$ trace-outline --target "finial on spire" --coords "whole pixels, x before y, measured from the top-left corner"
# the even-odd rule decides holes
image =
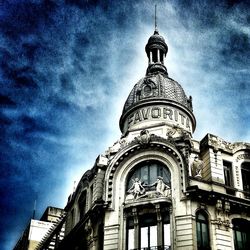
[[[155,33],[158,33],[157,24],[157,4],[155,4]]]

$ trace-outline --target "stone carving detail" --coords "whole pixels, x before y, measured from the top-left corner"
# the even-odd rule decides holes
[[[123,148],[127,145],[128,145],[128,143],[126,138],[121,138],[121,139],[115,142],[112,147],[108,147],[110,148],[105,152],[105,156],[106,154],[109,158],[110,154],[118,152],[119,150]]]
[[[216,208],[217,212],[216,217],[216,221],[215,219],[212,223],[217,225],[220,229],[220,226],[225,226],[228,231],[229,225],[230,227],[230,222],[228,218],[230,211],[230,203],[227,201],[223,202],[225,203],[223,204],[222,200],[218,199],[216,202]]]
[[[139,178],[135,178],[132,185],[127,192],[133,195],[134,199],[143,198],[152,198],[161,196],[170,197],[171,195],[171,188],[163,181],[163,177],[159,176],[158,176],[156,181],[154,183],[147,185],[149,184],[143,184]],[[155,188],[152,192],[151,189],[152,187],[156,187]]]
[[[250,148],[250,144],[248,143],[244,143],[240,142],[232,143],[226,141],[222,139],[217,136],[209,134],[208,135],[208,139],[207,143],[206,141],[203,143],[207,144],[206,143],[214,148],[215,151],[217,151],[220,149],[235,153],[234,152],[238,151],[236,150],[244,149],[248,149]]]
[[[138,101],[142,99],[150,97],[157,96],[157,88],[154,82],[150,79],[148,79],[146,78],[141,86],[137,89],[136,93]]]
[[[86,235],[87,240],[90,241],[93,237],[93,233],[92,224],[90,220],[89,219],[86,223],[84,228]]]
[[[133,183],[131,187],[129,188],[128,193],[132,193],[134,197],[134,199],[137,199],[139,196],[144,194],[145,193],[145,189],[142,185],[141,180],[140,182],[139,178],[135,178],[133,181]]]
[[[140,132],[140,136],[136,137],[135,139],[139,144],[144,145],[149,143],[151,139],[151,135],[150,135],[148,130],[143,130]]]
[[[202,172],[203,168],[204,164],[203,166],[203,161],[198,159],[198,157],[196,156],[192,164],[191,169],[192,176],[198,178],[202,178]]]
[[[214,149],[218,151],[220,147],[222,149],[232,150],[234,147],[232,143],[227,142],[220,138],[216,136],[212,136],[212,134],[209,138],[209,144],[214,147]]]
[[[167,134],[167,136],[173,137],[174,135],[179,134],[179,136],[189,136],[189,133],[180,127],[176,126],[171,127],[173,128],[168,129]]]
[[[158,176],[156,181],[152,184],[149,186],[151,187],[155,186],[156,188],[156,192],[164,196],[170,196],[170,187],[166,184],[164,183],[163,178],[164,177]]]
[[[250,154],[246,153],[245,154],[241,154],[237,156],[236,160],[238,163],[239,160],[250,159]]]

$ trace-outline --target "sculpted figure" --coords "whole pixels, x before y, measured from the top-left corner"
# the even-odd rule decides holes
[[[133,183],[131,187],[129,188],[128,193],[132,193],[135,199],[136,199],[141,195],[145,193],[145,189],[142,185],[141,180],[140,182],[139,178],[135,178],[133,181]]]
[[[202,177],[203,161],[199,160],[197,156],[196,156],[193,163],[192,164],[191,169],[192,175],[193,177],[197,177],[201,178]]]
[[[148,130],[143,130],[140,132],[140,136],[139,136],[135,138],[138,142],[138,143],[143,145],[144,144],[148,144],[150,141],[150,135]]]
[[[170,187],[166,184],[164,183],[163,178],[164,177],[158,176],[156,182],[155,182],[149,186],[156,186],[156,192],[157,192],[165,196],[169,196],[170,194]]]

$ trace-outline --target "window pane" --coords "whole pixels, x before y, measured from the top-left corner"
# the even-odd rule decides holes
[[[148,227],[142,227],[141,230],[141,248],[148,247]]]
[[[198,218],[199,221],[206,221],[206,219],[204,215],[200,213],[199,213],[197,218]]]
[[[129,249],[134,249],[135,248],[134,245],[134,229],[129,229],[128,232],[128,249],[131,250]]]
[[[200,222],[197,222],[196,226],[197,236],[197,244],[199,248],[201,245],[202,238],[201,235],[201,227]]]
[[[152,184],[157,181],[157,176],[162,176],[163,178],[164,183],[168,185],[169,186],[171,186],[171,175],[169,169],[163,164],[159,162],[155,161],[146,161],[148,162],[143,162],[139,164],[133,170],[130,174],[129,177],[127,181],[127,190],[132,187],[134,178],[139,178],[142,183],[147,184]]]
[[[241,167],[243,169],[241,170],[242,174],[243,188],[246,191],[250,192],[250,163],[244,162]]]
[[[208,247],[209,245],[209,241],[208,234],[209,236],[208,232],[208,228],[206,224],[201,224],[202,232],[202,243],[203,247]]]
[[[150,247],[155,246],[157,246],[157,226],[151,226],[150,229]]]
[[[237,231],[236,234],[236,238],[237,246],[238,248],[236,249],[242,249],[243,248],[242,237],[241,236],[241,232]]]
[[[171,245],[170,240],[170,224],[164,224],[164,245]]]
[[[250,229],[250,222],[246,220],[242,219],[233,219],[234,238],[235,249],[238,250],[244,250],[249,249],[250,239],[250,232],[249,227]]]
[[[246,248],[247,244],[247,236],[246,232],[242,232],[242,243],[244,248]]]
[[[157,164],[155,163],[151,165],[150,168],[150,184],[154,183],[157,179],[157,175],[158,177],[157,172]]]
[[[223,161],[224,174],[225,180],[225,185],[230,186],[232,186],[232,164],[231,162]]]
[[[164,170],[162,170],[163,172],[162,176],[165,183],[169,185],[171,183],[171,179],[169,170],[163,167],[162,169]]]
[[[148,181],[149,181],[148,178],[149,175],[148,170],[148,166],[143,166],[141,169],[141,182],[144,182],[145,184],[149,184]]]

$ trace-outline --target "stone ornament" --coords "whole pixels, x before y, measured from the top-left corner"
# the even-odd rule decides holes
[[[136,199],[139,197],[139,196],[144,194],[145,193],[145,189],[142,185],[141,180],[140,182],[139,178],[135,178],[133,181],[133,183],[131,187],[129,188],[128,193],[134,194],[133,195],[135,200]]]
[[[163,181],[163,177],[159,176],[158,176],[156,181],[154,183],[147,185],[148,184],[143,184],[139,178],[135,178],[132,185],[127,192],[133,195],[134,199],[149,197],[147,198],[153,198],[157,197],[162,196],[168,197],[171,196],[171,188]],[[148,190],[150,191],[145,190],[148,188],[149,190],[151,187],[155,187],[155,190],[152,191]]]
[[[151,138],[151,137],[148,130],[143,130],[139,133],[141,134],[137,137],[135,139],[138,143],[144,145],[149,143]]]
[[[121,139],[115,142],[112,147],[108,147],[110,148],[104,153],[109,156],[110,154],[118,152],[119,150],[123,148],[127,145],[128,145],[127,139],[125,138],[121,138]]]
[[[199,160],[198,156],[195,156],[194,161],[192,164],[191,169],[192,176],[198,178],[202,178],[203,162],[202,160]]]
[[[170,187],[166,184],[164,183],[163,178],[164,177],[158,176],[156,181],[152,184],[150,185],[151,187],[154,186],[156,187],[156,192],[164,196],[169,196],[170,194]]]

